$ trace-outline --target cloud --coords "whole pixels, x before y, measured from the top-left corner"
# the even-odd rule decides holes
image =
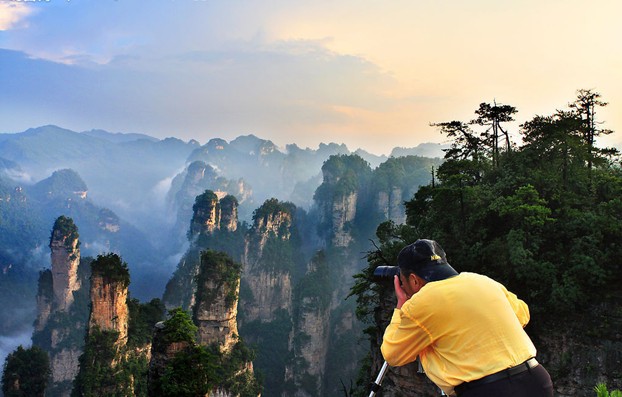
[[[158,136],[176,136],[189,139],[205,139],[216,136],[228,139],[250,132],[260,135],[277,134],[276,144],[291,143],[294,139],[285,137],[299,131],[324,130],[327,135],[337,126],[352,123],[351,114],[342,112],[343,108],[380,112],[388,111],[396,106],[396,99],[385,93],[397,86],[397,82],[363,57],[338,54],[325,49],[321,41],[294,40],[269,43],[232,42],[221,50],[204,50],[165,55],[137,54],[131,57],[116,58],[108,64],[99,66],[69,65],[30,58],[15,52],[0,53],[11,73],[11,80],[0,78],[4,89],[0,96],[16,107],[34,106],[51,117],[47,122],[76,130],[86,130],[94,127],[117,131],[144,132]],[[316,146],[322,138],[317,135],[309,135],[309,140],[296,142],[302,145]],[[32,71],[40,78],[32,79]]]
[[[21,27],[25,24],[25,19],[34,12],[34,9],[21,2],[4,2],[0,2],[0,31],[4,31]]]

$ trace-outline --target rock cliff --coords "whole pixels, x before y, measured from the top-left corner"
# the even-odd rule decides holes
[[[141,322],[140,305],[136,302],[132,302],[135,307],[133,323],[135,328],[134,335],[128,335],[130,319],[128,301],[129,271],[127,265],[117,254],[110,253],[98,256],[91,264],[90,313],[86,340],[83,352],[79,359],[80,365],[79,371],[73,383],[72,395],[144,395],[150,338],[140,337],[135,330]]]
[[[219,199],[217,194],[209,189],[196,197],[187,235],[190,245],[186,253],[182,256],[175,272],[166,286],[163,298],[165,305],[169,308],[182,307],[189,310],[194,304],[196,285],[194,278],[198,274],[200,266],[200,254],[202,250],[209,249],[219,250],[227,253],[238,260],[241,256],[243,241],[243,231],[238,231],[238,202],[234,196],[227,195]]]
[[[260,386],[255,378],[252,361],[252,354],[238,335],[237,322],[237,313],[241,266],[224,253],[207,250],[202,253],[198,272],[195,281],[197,285],[192,310],[192,320],[182,308],[176,308],[169,311],[170,318],[162,323],[157,324],[152,347],[152,356],[149,368],[149,396],[173,395],[178,390],[187,394],[215,397],[260,396]]]
[[[198,328],[197,343],[207,346],[213,344],[218,345],[222,353],[229,353],[238,339],[237,315],[240,274],[240,266],[231,260],[226,254],[207,251],[202,254],[199,272],[196,278],[197,286],[193,311],[193,320]]]
[[[97,329],[104,331],[113,331],[118,333],[118,342],[120,346],[124,346],[127,340],[128,332],[128,308],[127,304],[128,290],[128,282],[122,277],[117,277],[109,273],[110,270],[104,266],[93,266],[92,270],[90,294],[91,302],[91,311],[88,328],[90,333]]]
[[[235,222],[231,224],[231,227],[237,227],[237,208],[240,203],[244,203],[250,199],[252,195],[252,190],[243,179],[233,180],[229,180],[219,175],[218,170],[202,161],[198,160],[189,164],[186,170],[175,177],[172,182],[172,186],[167,199],[170,210],[176,213],[176,228],[182,236],[187,229],[188,222],[192,219],[194,213],[193,206],[196,201],[196,197],[200,195],[207,190],[213,191],[221,200],[228,195],[235,196]],[[223,204],[232,204],[227,199]],[[225,211],[229,211],[228,207]]]
[[[270,199],[255,211],[253,226],[246,235],[244,254],[242,261],[244,272],[244,280],[250,292],[243,301],[244,313],[244,321],[251,322],[257,320],[264,322],[274,320],[274,313],[282,308],[291,314],[292,290],[292,275],[293,267],[292,258],[287,255],[288,250],[281,251],[280,248],[288,248],[290,244],[291,231],[295,207],[289,203],[281,203],[274,199]]]
[[[238,204],[237,199],[233,196],[227,195],[220,199],[216,193],[210,190],[207,190],[196,197],[190,227],[190,235],[195,236],[199,234],[210,234],[217,230],[222,229],[228,231],[236,231],[238,219],[237,216]]]
[[[298,307],[295,319],[293,332],[289,342],[289,347],[293,358],[289,360],[285,370],[285,380],[287,387],[281,396],[308,397],[324,395],[324,378],[329,346],[331,314],[330,306],[331,296],[328,286],[330,285],[330,277],[324,255],[318,254],[310,263],[307,272],[296,289],[296,302]]]
[[[406,220],[406,213],[404,203],[405,200],[402,188],[394,185],[389,191],[382,191],[378,192],[377,207],[378,210],[382,215],[384,219],[392,221],[396,224],[404,224]],[[405,199],[411,198],[410,196]]]
[[[50,241],[51,257],[52,282],[54,295],[54,301],[53,305],[56,310],[63,311],[67,311],[73,302],[73,292],[78,290],[80,286],[77,276],[77,269],[80,262],[80,252],[78,246],[79,244],[77,230],[71,219],[61,216],[55,223]]]
[[[88,289],[88,272],[84,270],[89,265],[81,264],[78,231],[72,219],[62,216],[55,221],[50,238],[51,260],[51,269],[41,272],[37,297],[37,317],[33,334],[33,344],[47,351],[50,359],[51,373],[51,383],[47,393],[51,396],[69,396],[71,389],[71,383],[78,372],[78,359],[82,351],[87,319],[85,311],[87,304],[85,294]]]

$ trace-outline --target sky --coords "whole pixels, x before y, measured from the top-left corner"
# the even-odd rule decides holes
[[[351,151],[360,148],[375,154],[389,154],[393,147],[412,147],[425,142],[448,142],[431,124],[453,120],[470,121],[481,102],[511,105],[519,110],[510,129],[517,135],[520,123],[567,108],[581,88],[599,92],[608,105],[598,110],[597,118],[616,133],[600,138],[600,145],[622,147],[622,23],[622,2],[615,0],[217,0],[0,0],[0,133],[17,133],[33,127],[51,124],[77,131],[103,129],[112,132],[141,133],[159,138],[172,137],[204,143],[215,137],[230,141],[240,135],[253,134],[281,146],[292,143],[314,149],[321,143],[345,143]]]

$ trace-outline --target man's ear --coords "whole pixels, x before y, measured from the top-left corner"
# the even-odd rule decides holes
[[[407,281],[408,283],[411,288],[411,289],[420,287],[419,286],[420,281],[418,278],[414,273],[409,273]]]

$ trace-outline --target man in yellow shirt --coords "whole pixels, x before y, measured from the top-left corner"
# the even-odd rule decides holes
[[[458,273],[447,262],[445,253],[436,241],[420,239],[404,248],[398,255],[399,275],[394,276],[394,285],[397,298],[397,306],[384,335],[381,351],[388,364],[392,366],[400,366],[414,361],[418,356],[427,376],[447,394],[462,397],[553,397],[553,387],[547,370],[535,360],[536,350],[532,342],[523,329],[530,319],[529,310],[525,303],[499,283],[485,276],[473,273]]]

